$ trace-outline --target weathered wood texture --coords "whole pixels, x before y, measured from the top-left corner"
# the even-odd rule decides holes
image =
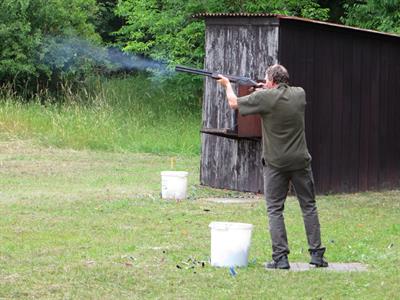
[[[288,68],[292,85],[304,86],[307,96],[306,121],[306,132],[308,145],[313,158],[312,164],[318,193],[347,192],[400,188],[400,90],[398,86],[400,82],[400,37],[295,19],[275,17],[212,17],[206,19],[206,49],[205,68],[229,74],[235,74],[262,79],[267,66],[278,61]],[[260,163],[261,147],[260,141],[224,138],[202,133],[201,183],[213,187],[256,192],[263,191],[262,168]],[[237,116],[227,105],[224,91],[212,79],[206,79],[203,112],[203,128],[228,128],[237,131]]]
[[[304,22],[296,20],[280,20],[279,61],[289,69],[292,84],[304,87],[307,94],[306,131],[309,148],[313,158],[313,168],[317,189],[320,193],[333,192],[351,192],[382,189],[400,188],[400,98],[398,86],[400,82],[400,38],[387,36],[379,34]]]
[[[278,27],[275,19],[265,19],[260,24],[259,19],[245,18],[225,19],[223,25],[207,19],[205,69],[212,70],[227,74],[241,75],[253,78],[264,78],[265,66],[277,63],[278,37]],[[261,144],[260,140],[232,139],[202,133],[201,178],[201,184],[219,188],[224,188],[243,191],[261,192],[263,188],[261,157]],[[212,79],[206,78],[205,83],[205,89],[203,105],[203,128],[224,128],[237,129],[237,113],[228,107],[223,89]]]

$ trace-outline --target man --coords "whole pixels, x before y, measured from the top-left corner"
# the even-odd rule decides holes
[[[326,249],[321,246],[320,225],[315,200],[313,175],[311,169],[311,157],[307,148],[304,127],[304,115],[306,102],[304,90],[300,87],[289,87],[289,75],[286,69],[281,65],[276,64],[267,69],[265,78],[266,82],[263,89],[258,89],[250,95],[238,98],[233,90],[229,80],[221,74],[219,82],[226,90],[226,94],[229,105],[232,109],[238,109],[241,115],[258,114],[262,117],[262,133],[263,149],[262,158],[264,177],[264,187],[267,206],[270,233],[272,245],[272,255],[273,261],[267,264],[266,268],[277,269],[290,269],[288,258],[289,251],[283,213],[290,181],[294,188],[301,207],[311,258],[310,264],[320,267],[327,267],[328,263],[322,258]]]

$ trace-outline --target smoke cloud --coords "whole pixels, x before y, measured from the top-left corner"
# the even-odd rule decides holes
[[[165,75],[169,72],[166,62],[156,61],[142,56],[126,53],[115,47],[109,47],[109,48],[98,46],[88,41],[74,37],[48,37],[46,41],[42,57],[42,61],[47,65],[54,69],[60,69],[66,72],[81,69],[86,66],[91,65],[113,72],[118,71],[150,71],[156,74],[161,74]]]

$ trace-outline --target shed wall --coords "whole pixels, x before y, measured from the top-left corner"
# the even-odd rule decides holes
[[[400,82],[400,62],[398,58],[400,51],[400,39],[376,34],[291,20],[281,20],[280,29],[279,60],[290,72],[292,85],[304,86],[307,94],[306,131],[309,148],[313,158],[313,169],[318,192],[350,192],[400,187],[400,95],[397,87]]]
[[[309,149],[313,157],[313,169],[318,193],[347,192],[396,188],[400,188],[400,92],[397,86],[400,82],[400,62],[397,57],[400,52],[400,41],[398,37],[295,19],[242,17],[226,18],[206,18],[206,49],[205,68],[223,73],[242,75],[257,79],[264,77],[265,68],[278,61],[287,67],[291,76],[291,83],[305,88],[307,94],[306,123],[306,132]],[[213,187],[258,192],[263,190],[262,168],[260,163],[261,143],[257,140],[234,139],[202,134],[201,183]],[[237,130],[237,114],[228,107],[223,89],[218,86],[214,80],[206,78],[203,108],[203,128]]]
[[[260,19],[256,18],[236,18],[232,19],[206,19],[206,46],[205,69],[211,70],[227,74],[241,75],[253,78],[263,78],[266,66],[277,62],[279,33],[277,20],[273,18]],[[261,157],[261,140],[239,139],[231,139],[203,133],[202,138],[201,171],[201,183],[212,187],[232,189],[242,191],[262,192],[263,188]],[[206,77],[203,105],[202,128],[229,128],[235,130],[237,126],[236,122],[237,118],[236,113],[228,107],[224,90],[212,79]]]

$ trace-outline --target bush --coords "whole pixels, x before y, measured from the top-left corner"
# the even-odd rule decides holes
[[[60,47],[56,46],[60,41],[59,37],[80,37],[95,42],[101,42],[99,37],[95,32],[95,28],[89,21],[96,14],[97,8],[95,0],[71,0],[67,1],[59,0],[1,0],[0,5],[0,83],[12,83],[14,88],[19,91],[23,91],[31,94],[44,87],[55,87],[64,77],[68,77],[72,73],[78,73],[85,74],[88,69],[89,62],[80,60],[78,68],[73,70],[69,68],[71,61],[60,55],[56,60],[51,60],[51,52]]]
[[[394,33],[400,33],[400,1],[396,0],[368,0],[346,5],[345,4],[346,16],[342,19],[347,25]]]
[[[204,20],[193,19],[191,15],[202,12],[267,12],[313,18],[324,20],[328,18],[328,9],[321,8],[316,0],[280,0],[276,1],[252,0],[233,1],[229,0],[211,0],[207,1],[187,0],[121,0],[116,11],[119,16],[125,19],[125,25],[119,30],[120,42],[125,51],[142,54],[155,59],[163,59],[175,64],[186,64],[202,66],[204,56]]]

